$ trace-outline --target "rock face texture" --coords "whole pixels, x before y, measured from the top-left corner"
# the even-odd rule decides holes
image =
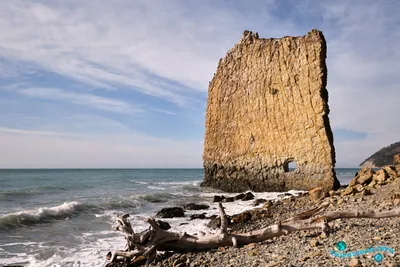
[[[205,179],[201,186],[208,186],[231,192],[237,192],[246,190],[263,191],[280,191],[294,189],[309,190],[316,187],[321,187],[325,190],[335,189],[340,186],[334,172],[335,154],[332,134],[328,117],[327,71],[325,62],[326,54],[326,43],[322,32],[313,30],[306,35],[299,37],[284,37],[280,39],[260,39],[257,34],[246,30],[239,42],[220,61],[214,77],[209,86],[206,119],[205,143],[203,156],[205,173]],[[295,171],[289,170],[288,164],[293,161],[297,162]]]

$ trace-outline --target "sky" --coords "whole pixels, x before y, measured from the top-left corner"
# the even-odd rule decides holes
[[[377,150],[400,140],[400,125],[398,115],[400,100],[400,0],[313,1],[285,0],[241,1],[120,0],[0,0],[0,168],[191,168],[202,167],[202,163],[208,83],[212,78],[219,60],[238,42],[244,30],[257,31],[262,38],[304,35],[313,28],[322,30],[327,41],[328,51],[327,59],[330,120],[334,135],[337,167],[355,167]]]

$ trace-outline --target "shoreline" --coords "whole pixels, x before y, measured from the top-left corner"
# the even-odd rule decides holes
[[[205,251],[185,253],[165,253],[149,266],[215,266],[219,267],[248,266],[263,266],[268,267],[279,266],[370,266],[378,263],[373,257],[378,253],[365,253],[348,257],[336,257],[332,251],[341,252],[335,247],[339,241],[345,241],[347,248],[344,252],[364,250],[374,247],[384,247],[394,253],[389,253],[384,251],[380,252],[383,257],[381,264],[392,267],[400,265],[400,235],[400,221],[398,217],[380,219],[340,219],[330,222],[332,232],[328,237],[323,237],[318,230],[312,231],[300,231],[261,242],[250,244],[236,248],[230,247],[222,247]],[[245,211],[239,214],[251,213],[253,215],[250,220],[243,222],[238,221],[228,227],[229,231],[241,233],[259,229],[276,223],[301,212],[318,206],[325,201],[331,203],[325,212],[342,210],[379,211],[391,210],[399,206],[397,198],[400,198],[400,181],[399,177],[392,182],[369,188],[371,194],[365,194],[360,192],[343,195],[347,188],[343,185],[337,191],[315,203],[311,203],[309,194],[305,194],[295,197],[289,197],[277,201],[273,201],[263,207]],[[138,265],[126,265],[111,264],[107,266],[140,266]]]

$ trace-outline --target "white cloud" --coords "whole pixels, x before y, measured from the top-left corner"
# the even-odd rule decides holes
[[[207,91],[207,81],[211,78],[220,54],[221,41],[215,33],[220,29],[213,24],[223,22],[224,16],[215,21],[205,22],[202,26],[204,33],[200,34],[195,29],[199,25],[194,21],[186,20],[182,24],[182,10],[183,6],[166,3],[161,4],[142,1],[102,1],[100,5],[98,1],[71,1],[67,4],[63,2],[49,1],[40,2],[34,1],[13,0],[0,2],[0,30],[3,34],[0,43],[0,55],[9,59],[29,62],[62,75],[70,77],[97,87],[111,89],[120,84],[150,95],[166,99],[180,105],[185,105],[190,99],[187,92],[182,92],[177,85],[173,85],[160,81],[154,75],[184,84],[193,90]],[[203,42],[206,37],[209,42]]]
[[[111,111],[117,113],[124,113],[131,114],[144,111],[140,107],[132,105],[126,102],[114,99],[83,93],[76,93],[67,91],[62,89],[54,88],[31,88],[27,89],[22,89],[18,91],[21,94],[32,97],[46,99],[62,101],[66,101],[74,104],[83,105],[98,109],[103,110]]]
[[[35,135],[52,136],[73,136],[73,134],[67,133],[53,132],[45,131],[27,130],[18,129],[10,128],[0,127],[0,132],[8,133],[21,134]]]
[[[284,28],[287,34],[293,32],[292,23],[274,21],[268,12],[260,12],[260,18],[242,12],[223,2],[204,3],[195,1],[148,1],[140,0],[96,1],[92,0],[46,1],[9,0],[0,2],[0,30],[3,34],[0,40],[0,55],[9,59],[27,62],[57,73],[103,89],[114,89],[123,86],[154,96],[168,100],[181,106],[190,106],[193,101],[191,93],[205,92],[216,68],[219,59],[239,40],[241,32],[248,26],[262,22],[257,26],[273,36],[280,35]],[[264,1],[262,5],[265,11],[275,1]]]
[[[156,112],[163,113],[169,115],[177,115],[177,113],[167,110],[163,109],[154,108],[150,108],[151,110]]]

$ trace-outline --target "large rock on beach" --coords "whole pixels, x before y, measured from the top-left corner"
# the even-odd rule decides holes
[[[209,207],[209,206],[205,204],[201,204],[189,203],[190,204],[184,205],[184,209],[187,210],[199,210],[208,209]]]
[[[245,194],[243,193],[241,193],[237,195],[233,198],[236,200],[240,200],[244,198],[245,196]]]
[[[398,174],[397,176],[397,171],[395,166],[391,165],[389,165],[382,168],[388,173],[388,174],[390,178],[397,178]]]
[[[158,225],[162,230],[167,230],[171,229],[171,227],[169,223],[164,221],[158,220],[156,220],[156,222]]]
[[[327,195],[323,188],[319,187],[318,187],[309,191],[309,195],[312,202],[317,202],[322,199],[326,197]]]
[[[395,155],[394,156],[394,163],[395,165],[400,164],[400,153]]]
[[[190,215],[190,220],[199,219],[207,219],[206,214],[207,213],[204,213],[200,214],[194,214]]]
[[[159,211],[156,215],[157,217],[166,218],[183,217],[184,217],[184,212],[183,208],[179,207],[171,207],[169,208],[164,208]]]
[[[213,198],[213,202],[222,202],[225,198],[222,194],[221,196],[215,195]]]
[[[308,190],[317,187],[323,187],[327,192],[340,186],[334,171],[335,157],[333,138],[328,116],[329,112],[328,104],[326,56],[326,41],[321,31],[313,30],[304,36],[296,37],[287,36],[280,39],[270,38],[259,38],[257,33],[245,31],[239,42],[220,61],[214,77],[209,85],[206,118],[206,128],[203,158],[204,162],[205,179],[201,186],[208,186],[230,192],[255,191],[286,191],[291,189]],[[289,162],[296,162],[296,170],[289,169]]]
[[[378,170],[374,175],[373,178],[374,181],[375,179],[376,183],[380,184],[384,183],[387,179],[388,177],[389,179],[389,174],[383,169]]]
[[[246,193],[245,193],[244,197],[240,200],[244,201],[253,200],[254,198],[254,194],[250,193],[252,192],[248,192]]]
[[[353,179],[349,184],[349,186],[353,186],[359,184],[363,185],[367,184],[371,182],[375,173],[371,168],[362,168]]]

